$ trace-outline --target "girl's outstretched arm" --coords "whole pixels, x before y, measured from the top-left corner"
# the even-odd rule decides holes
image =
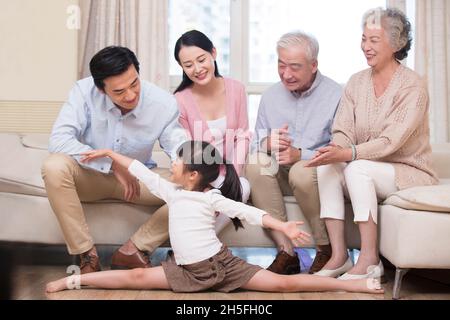
[[[169,182],[162,178],[157,174],[153,172],[140,162],[128,157],[115,152],[109,149],[100,149],[98,150],[94,150],[81,153],[84,157],[79,161],[83,162],[87,162],[94,159],[104,157],[110,157],[113,161],[115,163],[129,172],[134,176],[143,182],[146,187],[156,196],[168,202],[169,196],[176,188],[174,184]]]
[[[81,163],[86,163],[97,158],[108,157],[112,159],[112,163],[111,168],[116,179],[121,183],[124,189],[124,200],[131,202],[132,200],[140,197],[140,186],[137,180],[128,172],[128,168],[132,160],[131,159],[107,149],[103,149],[99,150],[91,150],[80,154],[84,157],[80,158]]]
[[[304,223],[300,221],[295,221],[283,222],[270,216],[268,213],[255,207],[229,199],[217,193],[213,193],[211,197],[212,201],[212,206],[216,212],[220,212],[226,214],[228,217],[233,218],[245,219],[248,223],[283,232],[296,246],[309,242],[310,235],[307,233],[299,230],[298,226]]]
[[[81,153],[83,156],[80,161],[83,162],[88,162],[95,159],[104,157],[108,157],[112,159],[115,163],[126,169],[130,166],[133,161],[133,159],[117,153],[109,149],[101,149],[97,150],[93,150]]]
[[[88,286],[107,289],[170,289],[163,268],[160,266],[157,267],[147,268],[140,268],[129,270],[114,270],[95,272],[79,275],[74,275],[67,277],[48,283],[46,287],[46,292],[50,293],[70,289],[78,289],[82,286]]]
[[[309,243],[310,235],[303,231],[299,230],[298,226],[304,223],[301,221],[291,221],[283,222],[279,220],[274,218],[268,214],[265,214],[262,219],[263,225],[264,227],[283,232],[294,244],[295,246],[299,246],[302,244]]]

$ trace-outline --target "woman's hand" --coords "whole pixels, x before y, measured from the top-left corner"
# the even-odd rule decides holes
[[[107,149],[100,149],[98,150],[94,150],[83,152],[81,154],[83,157],[79,160],[83,163],[88,162],[92,160],[105,157],[109,157],[111,155],[112,151],[113,150]]]
[[[318,149],[315,155],[304,167],[315,167],[328,164],[335,163],[350,161],[352,160],[352,152],[351,148],[343,148],[331,142],[328,146],[324,147]]]
[[[291,240],[296,247],[300,246],[302,244],[306,244],[310,242],[310,234],[300,230],[298,226],[303,224],[303,222],[301,221],[287,221],[282,224],[282,230],[285,235]]]

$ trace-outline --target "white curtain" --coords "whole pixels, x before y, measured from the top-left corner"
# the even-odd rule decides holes
[[[168,38],[167,22],[168,18],[167,0],[80,0],[81,16],[81,28],[79,36],[79,77],[82,78],[90,75],[89,68],[89,61],[96,52],[109,45],[115,45],[126,46],[136,53],[140,63],[141,69],[140,74],[142,79],[148,80],[165,89],[169,89],[168,58],[167,48]]]
[[[450,4],[448,0],[416,0],[416,23],[417,27],[416,34],[416,71],[427,78],[430,95],[430,114],[432,142],[437,143],[441,143],[450,142],[450,128],[449,124],[450,108]]]

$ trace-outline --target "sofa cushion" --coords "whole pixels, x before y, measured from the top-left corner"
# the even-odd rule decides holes
[[[21,141],[23,146],[28,148],[44,150],[48,150],[49,136],[49,134],[44,134],[34,133],[32,134],[26,134],[21,137]]]
[[[441,185],[415,187],[402,190],[391,195],[385,200],[383,204],[396,206],[408,210],[429,211],[450,213],[450,184],[439,184]]]

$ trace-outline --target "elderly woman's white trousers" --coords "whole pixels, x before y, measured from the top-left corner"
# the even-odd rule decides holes
[[[369,220],[369,215],[371,215],[374,222],[377,223],[378,202],[385,200],[391,194],[398,190],[395,183],[395,170],[392,164],[381,162],[365,160],[358,160],[348,163],[339,163],[321,166],[317,168],[318,186],[321,205],[321,218],[327,218],[345,220],[345,199],[349,199],[352,205],[355,222],[365,222]]]

